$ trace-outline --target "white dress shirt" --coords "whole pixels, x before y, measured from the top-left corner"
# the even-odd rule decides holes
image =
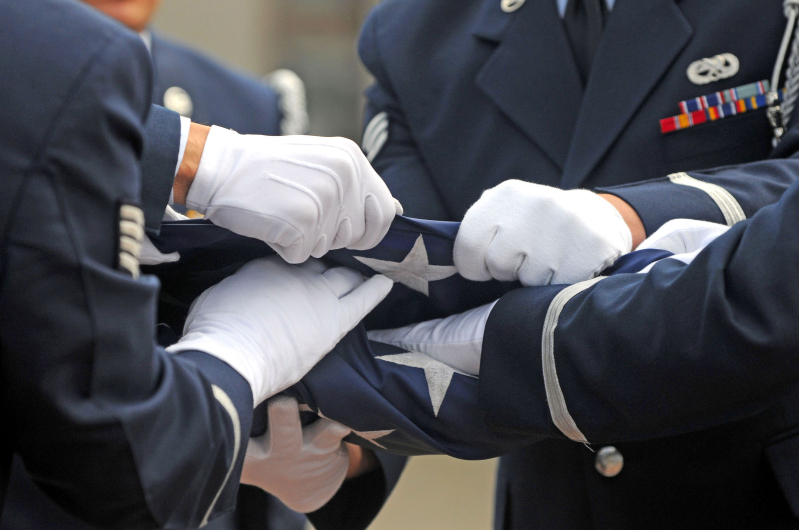
[[[568,0],[556,0],[559,13],[561,18],[565,17],[564,16]],[[612,10],[615,2],[615,0],[605,0],[608,8],[608,10]]]

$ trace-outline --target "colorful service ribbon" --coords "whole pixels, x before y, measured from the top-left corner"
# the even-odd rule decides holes
[[[725,104],[747,99],[758,96],[767,94],[770,90],[770,82],[767,80],[738,87],[680,102],[679,107],[683,114],[688,114],[695,111],[707,109]]]
[[[708,122],[716,121],[728,117],[767,107],[767,96],[770,86],[769,81],[763,81],[685,101],[679,104],[682,114],[660,120],[661,133],[665,134],[699,125]],[[781,101],[784,97],[784,89],[778,93]]]

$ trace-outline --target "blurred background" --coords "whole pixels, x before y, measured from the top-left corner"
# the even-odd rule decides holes
[[[358,59],[356,51],[358,33],[364,19],[377,0],[163,0],[153,25],[163,33],[207,52],[231,66],[259,77],[280,68],[287,68],[296,72],[305,82],[307,90],[311,135],[344,136],[359,141],[362,130],[363,91],[369,84],[368,76]]]
[[[258,77],[281,68],[294,70],[305,81],[310,119],[310,134],[326,136],[344,136],[360,142],[362,129],[363,90],[372,82],[358,60],[356,46],[361,24],[376,0],[164,0],[154,20],[154,26],[165,36],[181,41],[206,52],[232,67]],[[369,530],[489,530],[492,526],[493,495],[496,461],[465,462],[443,457],[426,456],[412,459],[390,500]]]

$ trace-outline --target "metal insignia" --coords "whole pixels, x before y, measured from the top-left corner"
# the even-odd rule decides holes
[[[732,77],[738,73],[740,64],[738,58],[734,55],[730,53],[725,53],[693,62],[687,70],[687,75],[690,81],[697,85],[703,85]]]
[[[130,273],[134,279],[138,279],[140,274],[139,265],[139,257],[141,252],[142,242],[145,236],[144,227],[144,216],[143,212],[139,207],[128,204],[121,204],[119,212],[119,243],[118,264],[120,270]]]
[[[166,90],[164,94],[164,107],[177,113],[184,117],[191,117],[193,110],[193,103],[191,98],[187,92],[180,87],[174,86]]]
[[[504,12],[509,13],[513,12],[517,10],[524,4],[526,0],[501,0],[501,8]]]

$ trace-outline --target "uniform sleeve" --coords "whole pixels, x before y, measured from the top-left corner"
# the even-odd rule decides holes
[[[401,106],[393,92],[389,78],[383,67],[379,52],[379,27],[380,5],[372,11],[363,28],[359,42],[359,54],[363,63],[377,81],[366,92],[365,127],[362,142],[362,148],[375,169],[385,181],[393,195],[403,204],[405,215],[422,219],[453,220],[443,203],[417,146]]]
[[[307,514],[308,518],[317,530],[366,530],[380,511],[396,485],[407,462],[407,457],[400,456],[382,452],[374,452],[380,465],[377,469],[356,478],[346,481],[333,498],[325,506],[314,512]]]
[[[141,160],[141,205],[145,215],[145,225],[148,232],[157,235],[173,186],[179,154],[181,131],[180,114],[157,105],[152,105],[145,125],[144,136],[144,147]]]
[[[60,112],[34,165],[27,172],[6,236],[0,292],[0,351],[3,400],[11,444],[38,486],[69,512],[93,525],[117,528],[192,528],[232,508],[252,415],[252,397],[245,380],[225,364],[199,351],[172,357],[154,345],[155,310],[159,284],[154,277],[135,278],[136,264],[121,258],[143,228],[129,220],[134,209],[125,205],[138,199],[143,123],[150,104],[150,66],[146,51],[135,36],[120,32],[94,59]]]
[[[752,415],[786,395],[799,379],[799,356],[795,355],[799,338],[799,292],[794,285],[799,272],[799,184],[794,184],[778,203],[763,209],[747,221],[739,223],[712,243],[689,265],[670,259],[661,261],[647,274],[623,274],[573,285],[518,289],[502,298],[489,316],[484,339],[480,378],[480,402],[491,421],[504,427],[584,442],[625,441],[673,435],[717,425]]]
[[[624,200],[634,208],[643,222],[647,234],[650,235],[669,220],[680,218],[703,220],[730,225],[750,217],[763,207],[777,202],[782,195],[799,178],[799,127],[794,126],[773,153],[770,159],[747,164],[673,174],[663,178],[632,184],[606,188],[598,188],[597,192],[613,194]]]

